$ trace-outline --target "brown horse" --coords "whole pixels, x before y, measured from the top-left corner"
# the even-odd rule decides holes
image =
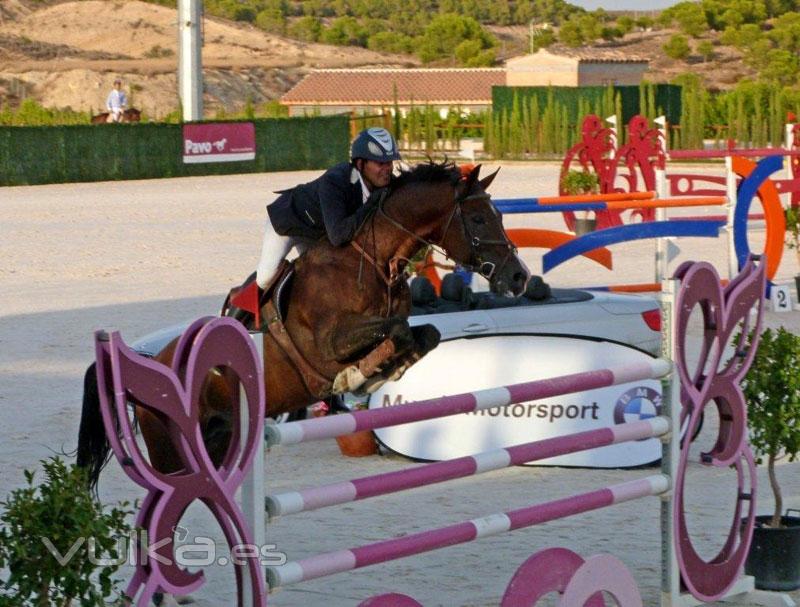
[[[431,325],[410,327],[407,321],[410,309],[410,294],[404,271],[407,261],[427,245],[439,246],[451,259],[486,276],[495,292],[521,294],[529,276],[503,229],[501,216],[494,208],[486,191],[496,173],[479,181],[479,165],[464,176],[454,164],[431,162],[402,173],[387,196],[363,224],[351,246],[334,247],[323,238],[297,261],[288,296],[288,306],[282,321],[297,350],[313,369],[318,382],[309,382],[271,332],[263,333],[267,413],[273,415],[307,406],[335,393],[355,390],[370,391],[386,380],[399,378],[405,370],[438,344],[439,332]],[[222,372],[208,375],[198,402],[204,439],[213,461],[218,465],[227,451],[235,384]],[[93,488],[107,458],[109,449],[100,415],[94,364],[87,370],[78,449],[78,465],[88,467]],[[164,473],[181,470],[181,462],[171,443],[169,429],[156,415],[140,406],[135,410],[153,467]],[[174,341],[155,358],[169,365],[175,347]]]
[[[120,122],[125,123],[140,122],[141,118],[141,111],[135,108],[128,108],[122,112]],[[90,120],[91,124],[102,124],[109,123],[109,112],[103,112],[96,115],[92,116]]]

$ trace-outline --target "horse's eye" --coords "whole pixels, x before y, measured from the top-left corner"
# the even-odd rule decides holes
[[[476,224],[481,225],[486,223],[486,222],[485,218],[481,215],[472,215],[471,217],[471,221]]]

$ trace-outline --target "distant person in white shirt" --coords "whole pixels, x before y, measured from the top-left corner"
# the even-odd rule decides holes
[[[121,122],[127,103],[126,95],[121,89],[122,83],[120,79],[116,79],[114,82],[114,87],[109,94],[107,100],[106,104],[109,115],[108,118],[108,122]]]

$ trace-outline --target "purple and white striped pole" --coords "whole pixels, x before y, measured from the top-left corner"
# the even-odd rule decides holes
[[[422,553],[518,529],[644,497],[664,494],[670,487],[670,479],[665,475],[655,475],[611,486],[602,489],[502,513],[495,514],[445,527],[439,528],[349,549],[314,556],[275,567],[267,567],[268,584],[271,589]]]
[[[265,437],[269,447],[281,444],[294,444],[337,437],[363,430],[370,430],[476,411],[528,401],[647,379],[656,379],[666,376],[671,370],[671,362],[662,358],[617,367],[583,372],[495,388],[425,400],[379,409],[368,410],[281,424],[273,424],[265,427]]]
[[[505,448],[496,449],[464,457],[407,468],[402,470],[304,489],[266,496],[266,505],[270,518],[302,512],[350,502],[474,475],[551,457],[624,442],[665,435],[670,429],[670,421],[662,416],[650,419],[535,441]]]

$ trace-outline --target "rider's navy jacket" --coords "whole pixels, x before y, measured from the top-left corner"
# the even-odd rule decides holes
[[[358,179],[353,180],[355,168],[349,163],[340,163],[331,168],[318,178],[310,182],[282,192],[276,200],[266,207],[273,227],[278,234],[317,240],[325,234],[334,246],[339,246],[352,240],[365,217],[373,206],[380,192],[373,192],[366,204],[362,202],[363,198],[361,185]]]

